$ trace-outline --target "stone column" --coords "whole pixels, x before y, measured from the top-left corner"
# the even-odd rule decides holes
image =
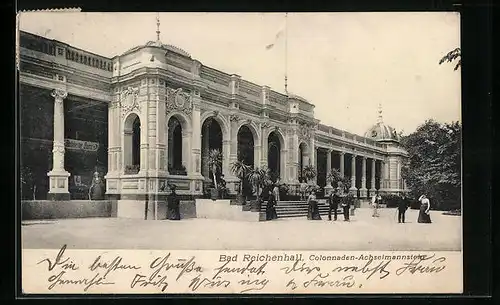
[[[352,155],[351,164],[351,183],[350,192],[354,193],[355,195],[357,194],[356,181],[356,155],[354,154]]]
[[[261,167],[266,166],[267,168],[268,164],[268,137],[266,136],[268,133],[268,125],[264,124],[261,124],[261,149],[260,162],[254,164],[260,164],[259,166]]]
[[[202,140],[203,142],[201,154],[201,158],[203,159],[203,163],[202,174],[203,175],[205,179],[210,179],[209,175],[209,171],[208,160],[207,161],[209,150],[209,129],[205,124],[205,126],[202,131]],[[225,150],[223,150],[224,154]]]
[[[50,200],[69,200],[70,196],[68,188],[68,177],[71,175],[65,170],[64,165],[65,148],[64,139],[64,100],[67,96],[67,92],[59,89],[54,89],[51,94],[54,99],[54,110],[53,133],[53,166],[51,171],[47,175],[49,178],[49,189],[48,196]]]
[[[194,177],[201,178],[201,128],[200,123],[201,125],[200,118],[200,100],[198,96],[194,96],[193,99],[192,122],[192,144],[191,142],[192,148],[192,167],[191,173]]]
[[[379,190],[382,191],[386,188],[386,170],[386,166],[385,161],[381,160],[380,163],[380,185]]]
[[[376,165],[376,161],[375,159],[371,159],[371,183],[369,192],[371,197],[375,192],[375,179]]]
[[[340,161],[340,170],[339,168],[341,176],[344,177],[345,175],[344,165],[345,159],[344,161],[345,153],[346,152],[341,151],[340,153],[339,151]]]
[[[360,197],[365,198],[367,197],[366,178],[366,169],[367,171],[366,164],[367,159],[364,155],[362,158],[362,175],[360,193]]]
[[[332,168],[331,163],[331,158],[332,150],[330,149],[328,149],[327,154],[327,165],[326,163],[327,168],[326,172],[327,176],[327,179],[325,189],[325,195],[328,196],[331,192],[333,189],[332,184],[330,180],[328,180],[328,176],[331,171]]]

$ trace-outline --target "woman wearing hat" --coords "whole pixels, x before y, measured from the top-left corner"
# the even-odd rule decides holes
[[[172,220],[180,220],[179,200],[175,191],[177,186],[173,185],[169,185],[171,190],[171,192],[168,196],[167,201],[168,201],[167,208],[167,219]]]
[[[430,212],[430,202],[428,198],[424,195],[421,195],[419,199],[419,200],[421,203],[418,219],[418,223],[431,223]]]

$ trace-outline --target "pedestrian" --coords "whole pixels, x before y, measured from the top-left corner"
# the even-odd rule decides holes
[[[372,216],[373,217],[379,217],[379,215],[378,211],[379,205],[381,201],[381,197],[379,193],[375,193],[373,197],[371,202],[373,211]]]
[[[342,200],[342,204],[341,204],[343,209],[344,221],[350,221],[349,217],[349,213],[351,202],[351,200],[353,200],[354,196],[352,193],[348,193],[348,194],[343,196]]]
[[[338,220],[337,219],[337,210],[340,202],[341,196],[340,198],[341,192],[340,187],[338,187],[330,193],[328,200],[329,206],[328,218],[331,222],[332,218],[332,209],[333,211],[334,217],[334,221]]]
[[[275,197],[276,201],[276,205],[280,200],[280,196],[279,191],[278,181],[277,181],[273,189],[273,193]]]
[[[405,223],[405,213],[409,206],[409,201],[405,195],[406,194],[402,194],[401,198],[398,203],[398,223]]]
[[[273,220],[278,218],[276,208],[276,199],[274,193],[271,191],[269,191],[268,202],[267,200],[266,211],[266,220]]]
[[[418,223],[431,223],[430,212],[430,202],[426,195],[421,195],[418,200],[422,203],[421,204],[418,219]]]
[[[176,193],[176,185],[170,185],[170,188],[171,192],[168,196],[167,201],[168,202],[167,207],[167,219],[172,220],[180,220],[180,206],[179,208],[180,203]]]
[[[317,201],[316,196],[313,191],[312,190],[308,198],[308,219],[311,220],[320,220],[322,219],[319,212],[318,202]]]
[[[301,196],[301,200],[306,200],[307,186],[308,188],[307,182],[306,184],[304,179],[302,179],[302,182],[300,184],[300,190]]]

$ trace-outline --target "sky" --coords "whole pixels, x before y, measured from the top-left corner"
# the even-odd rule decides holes
[[[383,122],[408,135],[429,118],[442,123],[461,120],[460,70],[453,71],[454,64],[438,64],[440,58],[460,45],[460,16],[456,12],[326,13],[289,13],[285,23],[285,13],[125,13],[35,12],[21,14],[19,26],[21,30],[58,40],[100,55],[114,57],[133,47],[156,39],[156,17],[160,19],[160,38],[162,42],[182,48],[205,65],[232,74],[238,74],[244,79],[260,85],[266,85],[279,92],[284,93],[284,74],[288,74],[288,91],[303,97],[315,105],[315,117],[324,124],[362,135],[377,121],[379,104],[382,108]],[[276,40],[276,34],[286,25],[287,33]],[[265,47],[271,43],[276,43],[269,51]]]

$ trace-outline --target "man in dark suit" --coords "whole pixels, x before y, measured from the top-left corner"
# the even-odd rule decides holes
[[[405,194],[402,194],[401,198],[398,203],[398,223],[405,223],[405,213],[409,206],[409,201]]]
[[[337,210],[341,199],[340,194],[340,188],[338,187],[330,193],[328,200],[329,206],[328,218],[331,222],[332,218],[332,209],[334,213],[334,221],[338,220],[337,219]]]

